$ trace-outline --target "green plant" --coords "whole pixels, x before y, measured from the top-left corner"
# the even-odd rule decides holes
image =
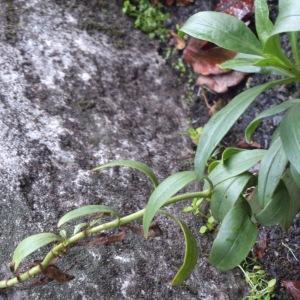
[[[134,24],[135,28],[139,29],[144,32],[148,34],[150,38],[158,38],[162,41],[165,41],[168,35],[168,30],[164,27],[165,22],[170,16],[166,13],[162,12],[162,6],[159,4],[155,5],[155,6],[150,3],[149,0],[141,0],[137,1],[133,0],[125,0],[123,3],[123,12],[129,16],[134,18],[135,20]]]
[[[250,288],[247,297],[244,299],[251,300],[269,300],[273,298],[276,284],[276,278],[269,279],[265,271],[254,259],[248,259],[243,262],[243,264],[238,266],[241,270],[245,277],[245,279],[248,284]]]
[[[279,15],[274,26],[269,19],[266,0],[255,0],[257,36],[242,22],[232,16],[215,12],[201,12],[191,17],[182,28],[184,32],[195,37],[211,41],[219,46],[239,53],[236,58],[224,64],[223,67],[252,72],[269,72],[277,74],[283,78],[249,89],[238,95],[224,108],[216,113],[204,127],[196,153],[194,170],[176,173],[159,183],[152,170],[142,163],[131,161],[116,161],[94,169],[99,170],[116,166],[133,167],[148,176],[153,185],[154,189],[145,208],[130,215],[121,217],[117,212],[105,206],[94,206],[82,207],[66,214],[58,223],[59,227],[85,216],[97,213],[110,214],[115,219],[98,225],[99,217],[90,222],[78,223],[70,235],[67,231],[62,234],[44,233],[29,237],[21,242],[16,249],[13,256],[13,268],[15,272],[20,263],[30,254],[49,243],[56,243],[41,263],[10,279],[0,281],[0,288],[13,286],[43,272],[55,258],[66,253],[70,246],[76,245],[79,240],[113,229],[138,219],[142,218],[145,237],[147,237],[153,218],[159,213],[167,214],[164,207],[189,199],[210,198],[212,217],[220,223],[219,229],[208,260],[222,272],[238,266],[245,258],[256,241],[259,224],[268,226],[279,224],[285,229],[289,227],[300,208],[300,202],[298,196],[300,192],[300,99],[289,100],[258,115],[246,128],[246,139],[250,140],[254,131],[259,125],[263,118],[287,111],[280,125],[273,135],[269,150],[246,150],[234,148],[226,148],[220,156],[216,150],[224,136],[259,94],[277,85],[295,83],[300,81],[298,33],[300,29],[300,4],[298,0],[280,0],[279,5]],[[186,244],[184,261],[173,281],[174,286],[180,284],[189,276],[196,264],[198,253],[196,241],[186,224],[175,217],[171,216],[179,225],[183,232]],[[293,52],[294,62],[288,58],[280,47],[280,33],[288,32]],[[174,196],[181,190],[191,183],[204,180],[203,190]],[[193,209],[197,209],[197,200],[192,205]],[[254,167],[259,164],[259,171]]]

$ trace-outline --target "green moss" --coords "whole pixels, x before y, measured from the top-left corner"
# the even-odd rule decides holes
[[[162,6],[158,4],[158,5],[154,6],[147,0],[134,1],[132,0],[125,0],[123,3],[123,12],[127,15],[134,18],[135,20],[134,24],[135,28],[139,29],[144,32],[148,34],[152,38],[157,38],[161,40],[161,41],[165,41],[168,35],[168,31],[165,27],[165,21],[169,18],[169,14],[162,12]]]

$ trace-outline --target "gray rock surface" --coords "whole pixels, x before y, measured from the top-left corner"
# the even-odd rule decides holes
[[[144,207],[151,188],[145,177],[128,170],[122,169],[93,174],[89,171],[92,167],[116,158],[135,159],[148,163],[162,179],[171,173],[190,166],[191,150],[183,134],[188,126],[186,111],[182,100],[183,88],[158,54],[155,43],[151,42],[141,33],[133,29],[130,21],[122,15],[117,2],[106,0],[0,0],[0,11],[0,205],[0,249],[1,277],[11,276],[8,266],[12,252],[17,244],[28,235],[44,231],[55,231],[58,218],[72,208],[91,203],[103,203],[116,207],[123,215]],[[54,283],[30,288],[28,284],[3,292],[2,299],[240,299],[244,288],[240,275],[232,272],[221,274],[209,265],[206,258],[211,244],[211,237],[204,237],[200,243],[203,256],[199,260],[199,265],[184,287],[171,288],[170,281],[182,259],[184,246],[178,229],[165,219],[159,219],[158,223],[164,234],[146,241],[140,236],[129,233],[123,242],[111,246],[79,247],[71,249],[69,255],[60,261],[60,266],[75,276],[75,280],[63,285]],[[199,225],[199,220],[190,219],[190,224]]]

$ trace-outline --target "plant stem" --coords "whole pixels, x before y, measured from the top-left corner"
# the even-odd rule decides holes
[[[136,220],[142,218],[145,212],[145,208],[126,216],[108,222],[97,226],[86,229],[72,236],[68,239],[60,243],[52,248],[46,255],[41,263],[31,268],[25,272],[21,273],[14,277],[9,279],[0,281],[0,289],[14,286],[20,283],[28,280],[42,273],[51,263],[54,259],[61,255],[66,254],[67,247],[74,245],[79,241],[87,237],[97,234],[106,230],[117,228],[122,225],[124,225]],[[211,189],[210,189],[200,192],[187,193],[172,197],[168,200],[164,206],[167,206],[184,200],[191,199],[197,197],[202,197],[207,198],[211,196]]]

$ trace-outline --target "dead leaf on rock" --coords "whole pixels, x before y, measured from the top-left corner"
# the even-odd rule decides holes
[[[79,243],[77,245],[81,246],[85,246],[90,247],[88,246],[105,245],[110,245],[119,242],[123,241],[126,235],[126,233],[123,229],[120,233],[112,235],[103,234],[98,237],[93,238],[91,241]]]
[[[234,71],[224,74],[208,76],[200,75],[197,80],[197,84],[201,86],[206,86],[211,90],[218,93],[223,93],[228,91],[228,88],[234,86],[238,84],[245,78],[246,74],[240,72]]]
[[[229,14],[238,18],[244,21],[248,21],[251,16],[253,15],[254,11],[254,0],[220,0],[215,9],[215,11],[222,12]]]
[[[183,58],[186,63],[192,66],[195,73],[203,75],[211,75],[211,74],[215,75],[220,74],[227,73],[228,71],[221,69],[219,65],[228,60],[236,56],[236,53],[216,46],[213,44],[206,41],[196,39],[192,38],[189,42],[183,53]]]
[[[293,299],[294,300],[300,300],[300,281],[298,281],[284,280],[283,282],[282,280],[282,285],[288,290]]]
[[[68,282],[74,279],[75,277],[72,275],[66,273],[61,270],[55,265],[50,265],[42,271],[42,274],[47,278],[51,280],[55,280],[57,282],[61,284]]]

